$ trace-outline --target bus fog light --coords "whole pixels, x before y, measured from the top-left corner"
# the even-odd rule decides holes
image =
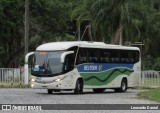
[[[31,87],[34,87],[33,83],[32,85],[31,83]]]

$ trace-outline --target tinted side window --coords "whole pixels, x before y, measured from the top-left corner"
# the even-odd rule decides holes
[[[139,52],[134,50],[120,50],[120,62],[123,63],[135,63],[139,61]]]
[[[97,63],[98,61],[99,54],[97,49],[93,48],[88,48],[88,62],[90,62]]]
[[[112,63],[119,63],[120,61],[120,59],[119,50],[110,50],[111,60]]]
[[[89,63],[98,63],[99,61],[99,49],[93,48],[79,48],[78,55],[77,56],[77,60],[76,64]]]
[[[72,70],[74,66],[74,59],[73,61],[74,57],[73,59],[73,54],[69,54],[65,57],[64,68],[64,73],[68,72]]]
[[[125,50],[120,50],[120,62],[123,63],[129,63],[130,62],[129,59],[129,51]]]
[[[88,57],[87,53],[87,49],[85,48],[79,48],[78,55],[77,56],[77,60],[76,64],[88,63],[87,62],[87,55]]]
[[[89,62],[96,63],[128,63],[126,64],[131,63],[135,63],[139,61],[139,53],[140,55],[139,51],[133,50],[120,50],[116,49],[118,50],[112,49],[104,49],[88,48],[79,48],[78,54],[77,57],[76,64],[89,63]]]
[[[133,60],[134,58],[134,63],[138,62],[140,58],[140,54],[139,51],[134,51],[132,54]]]
[[[99,50],[99,61],[102,63],[109,63],[110,61],[110,51],[106,49],[103,49]]]

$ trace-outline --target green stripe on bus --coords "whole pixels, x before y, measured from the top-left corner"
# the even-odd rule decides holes
[[[104,72],[98,73],[80,73],[80,74],[84,80],[84,85],[98,86],[105,85],[106,85],[112,81],[117,77],[123,74],[124,75],[130,76],[130,75],[134,70],[126,68],[116,68],[114,69],[108,70]]]

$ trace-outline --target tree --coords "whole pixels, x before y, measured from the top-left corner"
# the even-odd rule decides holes
[[[74,37],[71,36],[67,34],[69,28],[68,27],[68,23],[70,20],[72,1],[54,0],[37,0],[33,1],[30,1],[30,5],[29,3],[30,9],[30,25],[29,46],[29,51],[34,51],[38,45],[39,45],[45,42],[55,41],[62,40],[74,40]],[[23,64],[24,60],[24,1],[14,0],[0,0],[0,32],[1,30],[0,37],[0,56],[3,60],[0,61],[0,67],[8,67],[6,68],[13,67],[18,67]]]
[[[17,67],[19,64],[19,60],[21,56],[21,52],[23,51],[23,45],[22,41],[23,33],[23,19],[24,5],[24,1],[14,0],[0,0],[0,32],[1,30],[0,37],[0,55],[1,59],[3,59],[0,63],[0,67]]]
[[[125,41],[124,39],[128,40],[132,40],[133,37],[138,37],[140,32],[140,28],[142,23],[145,22],[146,18],[144,15],[145,15],[142,9],[143,9],[143,0],[139,1],[131,0],[97,0],[93,5],[91,9],[92,14],[94,15],[92,17],[94,24],[96,30],[96,27],[100,28],[102,33],[99,33],[105,36],[100,40],[104,40],[104,38],[110,38],[110,42],[116,44],[122,44],[122,42],[125,43]]]
[[[41,40],[40,39],[40,43],[44,42],[55,41],[61,40],[61,38],[57,38],[63,36],[68,30],[68,22],[70,21],[71,9],[72,5],[70,1],[63,2],[65,1],[61,0],[47,0],[49,1],[43,0],[38,0],[36,1],[31,2],[30,7],[30,11],[31,24],[30,22],[31,31],[35,31],[30,34],[34,39],[34,36],[39,36]]]
[[[124,44],[128,41],[132,43],[137,41],[141,41],[145,44],[143,48],[143,56],[150,56],[154,58],[159,57],[160,53],[159,49],[160,47],[160,4],[159,0],[95,0],[66,0],[68,1],[60,0],[30,0],[30,23],[29,46],[29,51],[34,51],[37,46],[45,42],[57,41],[66,40],[76,40],[75,36],[69,35],[72,26],[70,24],[72,20],[77,20],[78,41],[80,39],[86,27],[85,25],[89,25],[86,30],[85,36],[83,40],[99,41],[107,43],[118,44]],[[24,60],[24,1],[14,0],[0,0],[0,56],[2,60],[0,60],[0,67],[18,67]]]
[[[86,21],[91,21],[90,14],[90,9],[92,6],[92,4],[97,0],[78,0],[77,3],[74,8],[72,12],[71,18],[73,19],[71,20],[76,20],[77,32],[78,36],[78,40],[81,40],[81,34],[83,35],[83,33],[81,33],[81,28],[81,24]],[[92,35],[91,22],[89,22],[87,27],[86,25],[85,28],[83,32],[85,32],[85,29],[88,29],[88,36],[91,42],[92,40],[93,42]]]

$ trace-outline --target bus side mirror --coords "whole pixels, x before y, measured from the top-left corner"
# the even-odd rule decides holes
[[[74,51],[66,51],[68,52],[64,52],[61,56],[61,63],[64,63],[65,57],[66,55],[74,53]]]

